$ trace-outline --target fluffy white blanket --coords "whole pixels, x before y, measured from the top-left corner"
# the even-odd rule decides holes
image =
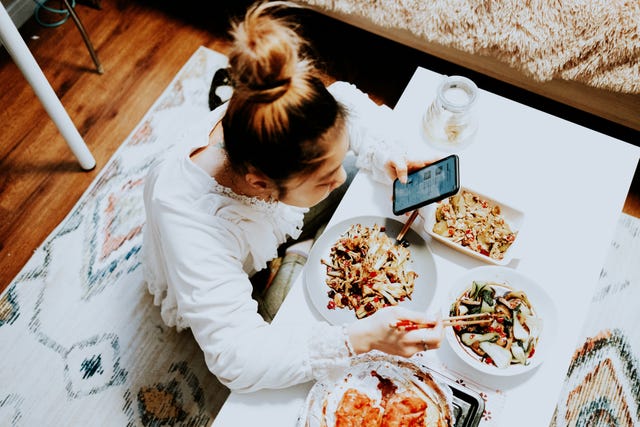
[[[373,24],[384,28],[408,30],[418,38],[470,53],[495,57],[539,82],[557,79],[573,80],[594,87],[618,92],[640,94],[640,0],[433,0],[303,0],[299,2],[332,12],[363,17]]]

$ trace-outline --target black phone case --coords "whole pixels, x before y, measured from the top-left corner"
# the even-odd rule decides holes
[[[401,215],[407,212],[415,210],[427,205],[447,198],[458,193],[460,186],[459,159],[457,155],[453,154],[421,169],[420,170],[434,166],[441,162],[445,162],[451,157],[455,158],[456,174],[456,183],[454,188],[450,191],[442,194],[435,198],[427,199],[420,203],[400,210],[396,210],[395,202],[396,198],[395,196],[396,192],[396,183],[399,182],[397,178],[393,184],[393,202],[392,208],[394,215]],[[417,170],[413,173],[419,172]]]

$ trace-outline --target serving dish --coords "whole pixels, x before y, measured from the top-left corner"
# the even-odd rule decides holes
[[[332,427],[338,425],[378,426],[383,419],[388,423],[393,419],[397,421],[411,419],[418,425],[433,427],[454,427],[454,395],[451,388],[424,369],[406,359],[387,355],[380,352],[371,352],[352,358],[349,366],[333,378],[315,383],[308,394],[298,420],[298,427]],[[408,425],[404,423],[382,425]]]
[[[501,266],[482,266],[470,270],[453,282],[450,288],[447,304],[443,309],[444,316],[448,316],[453,303],[472,286],[474,281],[479,282],[486,282],[500,284],[496,287],[500,292],[511,290],[524,292],[532,308],[536,321],[536,332],[537,340],[533,351],[524,364],[520,363],[509,364],[505,367],[499,367],[477,355],[469,346],[464,344],[453,326],[445,329],[446,342],[460,359],[469,366],[480,372],[496,376],[516,376],[530,371],[542,363],[554,343],[558,319],[557,309],[555,303],[541,285],[531,278],[513,269]]]
[[[327,268],[323,261],[329,258],[331,249],[343,233],[355,224],[371,227],[376,225],[384,227],[385,233],[394,240],[402,228],[403,224],[395,219],[375,216],[360,216],[350,218],[332,226],[323,233],[313,245],[303,272],[304,285],[308,296],[315,309],[331,324],[342,324],[349,323],[357,319],[354,311],[347,308],[329,307],[330,298],[327,294],[332,290],[327,284]],[[418,274],[410,298],[405,298],[396,304],[418,311],[427,311],[432,303],[436,289],[437,278],[435,262],[433,256],[424,239],[413,230],[409,228],[404,238],[411,253],[410,268]]]
[[[514,234],[515,238],[506,251],[504,251],[502,259],[493,258],[487,253],[473,250],[466,246],[434,231],[434,227],[438,221],[436,219],[436,214],[438,207],[449,202],[449,198],[437,203],[427,206],[420,211],[424,219],[424,229],[432,238],[450,247],[467,255],[494,265],[507,265],[515,258],[517,258],[517,250],[521,243],[520,232],[524,223],[525,214],[522,211],[504,202],[492,198],[467,187],[461,187],[457,195],[462,195],[466,193],[470,193],[475,195],[486,202],[488,206],[498,206],[500,209],[500,215],[504,220]]]

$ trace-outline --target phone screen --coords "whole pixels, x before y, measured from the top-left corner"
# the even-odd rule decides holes
[[[453,154],[430,165],[409,174],[407,182],[403,185],[397,178],[394,182],[393,201],[393,210],[394,214],[399,215],[426,205],[443,199],[457,193],[459,189],[459,175],[458,156]]]

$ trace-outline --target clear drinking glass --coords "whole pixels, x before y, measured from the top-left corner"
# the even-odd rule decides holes
[[[478,94],[478,89],[474,82],[463,76],[447,76],[438,87],[436,97],[425,112],[423,119],[423,127],[425,140],[434,147],[446,151],[455,151],[465,148],[472,142],[478,127],[478,122],[475,110],[475,106]]]

